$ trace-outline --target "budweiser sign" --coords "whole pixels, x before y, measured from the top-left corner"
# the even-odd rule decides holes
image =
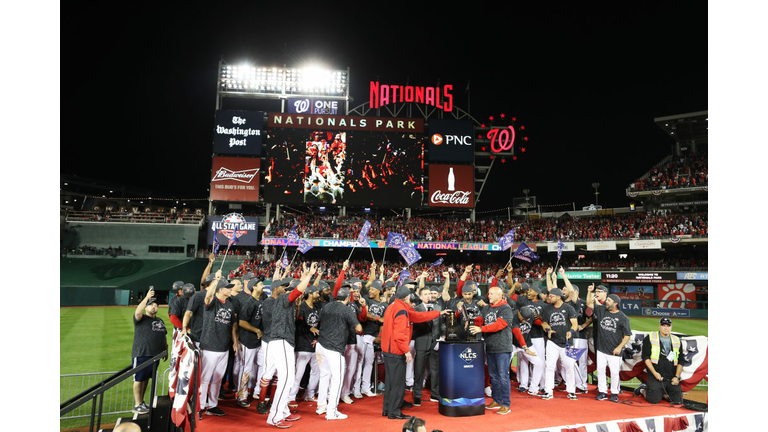
[[[429,164],[429,206],[440,207],[459,207],[470,208],[474,207],[474,196],[473,192],[474,182],[474,169],[473,165],[455,165]]]
[[[231,180],[240,182],[245,183],[249,183],[255,178],[259,171],[259,168],[236,171],[223,167],[218,169],[211,182]]]
[[[259,182],[260,162],[260,158],[234,157],[214,157],[213,161],[211,185],[210,191],[212,201],[234,201],[259,202]]]
[[[453,204],[466,205],[470,203],[471,191],[459,191],[444,193],[440,190],[437,190],[431,195],[430,200],[430,204]]]

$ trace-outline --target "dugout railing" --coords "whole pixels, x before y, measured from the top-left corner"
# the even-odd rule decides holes
[[[132,411],[133,389],[133,381],[129,379],[136,373],[148,367],[154,367],[148,387],[150,388],[150,401],[154,401],[157,389],[157,365],[168,355],[166,350],[158,355],[136,367],[129,366],[117,372],[111,373],[84,374],[76,375],[62,375],[60,394],[63,398],[79,389],[72,389],[71,384],[79,377],[83,378],[81,382],[85,383],[85,376],[108,375],[106,378],[86,388],[60,404],[60,419],[83,417],[90,417],[89,431],[100,430],[102,415],[123,413]],[[108,402],[109,409],[119,404],[124,407],[127,400],[129,408],[113,412],[104,412],[105,398]],[[81,407],[85,408],[90,402],[90,413],[65,417],[69,413],[74,412]],[[147,426],[151,426],[153,404],[149,403],[150,409]],[[68,377],[73,380],[64,380]]]

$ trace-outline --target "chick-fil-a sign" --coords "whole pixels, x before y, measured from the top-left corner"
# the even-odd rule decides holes
[[[513,146],[515,138],[515,131],[512,125],[504,129],[493,129],[489,130],[486,136],[491,142],[491,150],[495,153],[511,150]]]

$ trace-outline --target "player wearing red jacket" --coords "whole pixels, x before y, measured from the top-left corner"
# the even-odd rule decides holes
[[[382,415],[392,419],[405,419],[410,418],[402,413],[401,408],[405,391],[405,380],[406,364],[412,361],[409,344],[412,338],[412,330],[411,323],[427,322],[452,311],[448,310],[421,312],[416,312],[411,304],[410,296],[417,283],[411,279],[406,279],[394,294],[396,298],[386,310],[384,318],[381,336],[381,347],[385,365],[385,388]]]

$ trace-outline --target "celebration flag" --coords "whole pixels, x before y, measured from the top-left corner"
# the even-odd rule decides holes
[[[386,247],[400,248],[404,245],[406,240],[406,235],[392,232],[388,232],[387,236]]]
[[[562,253],[565,247],[565,246],[561,240],[558,240],[557,249],[557,257],[558,261],[561,259]]]
[[[438,260],[430,265],[430,268],[436,267],[442,265],[444,261],[444,259],[443,258],[439,258]]]
[[[537,261],[540,257],[534,253],[532,249],[523,242],[514,253],[513,257],[528,262]]]
[[[514,228],[507,233],[503,236],[499,238],[499,243],[502,249],[502,251],[506,251],[507,250],[513,245],[514,239]]]
[[[236,244],[239,240],[237,235],[237,231],[238,225],[236,224],[233,231],[228,243],[228,248],[234,244]]]
[[[399,252],[409,266],[420,260],[421,258],[420,254],[417,251],[413,243],[407,243],[399,249]]]
[[[284,269],[288,268],[290,265],[290,264],[288,260],[287,255],[284,251],[283,256],[283,257],[281,261],[281,267]]]
[[[299,236],[296,231],[297,225],[298,224],[294,224],[287,235],[288,240],[289,238],[289,242],[292,241],[297,241],[299,240]]]
[[[303,253],[301,254],[306,254],[307,251],[313,248],[310,241],[303,239],[299,241],[298,250]]]
[[[368,234],[370,230],[371,227],[371,223],[369,221],[365,221],[364,225],[360,232],[358,236],[358,242],[363,243],[367,243],[368,241]]]
[[[220,246],[220,244],[217,238],[217,236],[218,232],[214,231],[213,248],[213,253],[216,254]]]

